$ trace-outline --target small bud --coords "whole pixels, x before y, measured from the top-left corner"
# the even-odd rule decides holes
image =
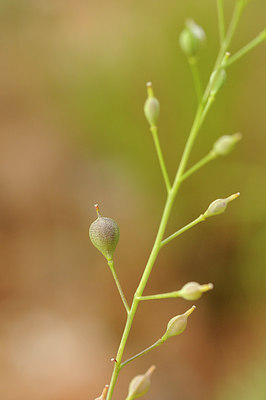
[[[241,140],[242,136],[241,133],[236,133],[232,135],[226,135],[222,136],[215,142],[213,146],[213,150],[217,156],[218,155],[221,156],[226,155],[231,152],[234,148],[236,143]]]
[[[172,318],[168,323],[166,332],[165,333],[162,337],[163,342],[171,337],[181,334],[185,329],[187,325],[187,319],[192,312],[193,312],[196,307],[192,306],[190,309],[183,314]]]
[[[102,217],[99,213],[99,209],[98,205],[95,205],[96,210],[97,214],[97,219],[90,225],[89,232],[89,236],[92,243],[105,257],[108,261],[112,260],[115,249],[119,240],[119,228],[117,224],[113,219],[106,217]]]
[[[211,75],[210,79],[211,85],[211,95],[214,96],[215,96],[217,92],[221,89],[224,84],[225,84],[227,76],[226,71],[223,69],[219,69],[218,71],[214,71]]]
[[[153,83],[149,82],[147,84],[147,89],[148,97],[144,105],[144,113],[148,122],[151,126],[156,126],[157,121],[159,116],[160,108],[160,104],[157,98],[155,98],[153,93],[152,84]]]
[[[212,202],[204,214],[205,219],[206,218],[214,216],[220,214],[224,212],[228,204],[228,203],[237,198],[241,195],[240,194],[239,192],[237,193],[232,195],[224,199],[218,199]]]
[[[102,393],[101,396],[96,398],[95,400],[105,400],[106,398],[109,386],[107,384],[104,388]]]
[[[195,300],[199,299],[202,295],[202,293],[203,293],[212,289],[213,289],[213,285],[212,283],[200,285],[199,283],[195,282],[187,282],[189,283],[185,284],[179,292],[180,296],[185,299],[188,300]]]
[[[179,39],[180,46],[183,51],[186,55],[187,57],[191,58],[196,57],[199,49],[205,41],[206,40],[206,36],[204,30],[192,20],[191,19],[187,21],[186,20],[185,28],[181,33]]]
[[[155,366],[151,366],[144,375],[139,375],[133,378],[129,385],[129,389],[127,399],[125,400],[132,400],[142,396],[146,394],[148,391],[151,385],[151,380],[150,378],[155,369]]]

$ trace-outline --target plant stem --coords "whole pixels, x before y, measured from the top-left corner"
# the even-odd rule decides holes
[[[151,300],[156,300],[172,298],[176,298],[181,297],[180,292],[181,291],[174,291],[172,292],[165,293],[154,295],[142,296],[138,298],[140,301]]]
[[[195,57],[191,57],[189,58],[188,59],[188,63],[189,63],[192,75],[196,93],[198,103],[200,103],[202,96],[202,91],[201,82],[199,74],[198,65],[197,59]]]
[[[246,54],[261,43],[266,40],[266,30],[264,30],[255,38],[237,52],[229,58],[225,65],[225,67],[227,67],[231,65],[240,58]]]
[[[109,266],[116,284],[118,290],[123,303],[128,315],[130,308],[131,307],[129,307],[124,294],[118,278],[114,267],[114,263],[113,260],[109,260],[108,263]]]
[[[165,342],[165,340],[161,339],[160,339],[152,345],[135,355],[128,359],[122,363],[121,364],[121,368],[122,368],[129,363],[133,361],[141,356],[146,354],[152,350],[159,346]]]
[[[166,187],[168,193],[170,192],[171,186],[167,171],[161,148],[158,136],[158,130],[156,126],[151,126],[150,129],[151,130],[155,146],[159,162],[162,173]]]
[[[191,175],[205,165],[216,158],[217,156],[215,152],[211,151],[206,155],[206,156],[199,161],[184,173],[181,178],[180,178],[182,182],[188,178]]]
[[[182,228],[171,235],[165,239],[161,242],[161,247],[162,247],[167,244],[174,239],[183,233],[196,225],[201,222],[205,221],[205,217],[202,213],[199,217],[190,223],[186,225]]]
[[[223,0],[217,0],[217,4],[218,20],[219,30],[220,44],[222,44],[224,40],[225,34],[225,26],[224,13],[223,4]]]

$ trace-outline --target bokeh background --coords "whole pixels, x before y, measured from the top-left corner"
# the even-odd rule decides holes
[[[131,299],[153,243],[165,198],[164,188],[148,127],[143,115],[143,104],[146,97],[145,83],[150,80],[161,103],[160,138],[172,179],[195,112],[196,100],[189,69],[178,44],[178,37],[186,18],[191,17],[206,29],[207,46],[202,50],[200,68],[202,79],[205,83],[216,56],[218,41],[215,0],[160,1],[22,0],[0,0],[0,7],[0,117],[1,130],[0,163],[0,228],[1,242],[0,299],[0,398],[4,400],[71,400],[96,398],[109,380],[112,369],[110,358],[115,355],[125,320],[125,313],[103,256],[88,242],[87,227],[95,218],[94,203],[99,202],[103,215],[112,217],[120,224],[121,238],[115,256],[117,271],[127,297]],[[265,249],[266,238],[265,131],[265,44],[228,69],[228,79],[213,107],[193,150],[190,165],[206,154],[219,136],[241,131],[244,138],[231,155],[217,160],[197,173],[182,186],[167,230],[169,234],[198,216],[212,200],[240,191],[242,196],[230,205],[226,213],[198,226],[164,248],[157,260],[145,294],[176,290],[188,281],[213,282],[216,288],[197,302],[198,308],[191,318],[186,332],[123,370],[116,391],[115,399],[125,399],[129,380],[153,364],[157,366],[148,398],[158,399],[238,400],[266,398],[265,293],[266,286]],[[192,305],[185,300],[171,300],[141,303],[129,340],[125,356],[130,356],[154,342],[162,334],[169,319]],[[257,35],[264,28],[266,8],[265,0],[253,0],[244,14],[231,49],[232,53]],[[227,21],[235,2],[226,0]]]

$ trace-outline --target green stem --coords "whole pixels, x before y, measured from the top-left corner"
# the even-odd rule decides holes
[[[172,291],[174,292],[170,292],[161,294],[154,295],[142,296],[138,298],[140,301],[151,300],[156,300],[172,298],[176,298],[181,297],[180,292],[181,291]]]
[[[186,225],[179,230],[174,233],[165,239],[161,242],[161,247],[162,247],[167,244],[174,239],[186,231],[193,227],[199,223],[204,221],[205,219],[204,215],[202,213],[199,217],[190,223]]]
[[[259,35],[233,55],[229,58],[225,65],[225,67],[227,67],[231,65],[246,54],[261,43],[266,40],[266,29],[259,34]]]
[[[184,173],[181,178],[182,182],[185,180],[191,175],[205,165],[216,158],[217,156],[215,152],[214,151],[210,151],[206,156],[199,161]]]
[[[135,355],[123,362],[120,367],[122,368],[126,365],[138,358],[146,354],[152,350],[159,346],[165,342],[165,340],[161,339],[160,339],[152,345]]]
[[[129,307],[125,297],[121,286],[118,278],[114,267],[114,263],[113,260],[109,260],[108,263],[109,266],[116,284],[118,290],[123,303],[125,308],[127,312],[128,314],[130,310],[130,307]]]
[[[158,130],[156,126],[151,126],[150,129],[151,130],[155,146],[159,162],[162,173],[166,187],[168,193],[170,192],[171,186],[167,171],[161,148],[158,136]]]
[[[195,57],[191,57],[189,58],[188,59],[188,63],[189,63],[192,75],[196,93],[198,103],[200,103],[202,96],[202,89],[201,82],[199,74],[198,65],[197,59]]]
[[[220,44],[222,44],[224,40],[225,34],[225,26],[224,13],[223,4],[223,0],[217,0],[217,4],[218,20],[219,30]]]

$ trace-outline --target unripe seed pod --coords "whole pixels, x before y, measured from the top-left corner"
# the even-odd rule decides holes
[[[171,337],[181,334],[185,329],[187,325],[187,320],[190,314],[194,311],[196,307],[192,306],[190,309],[183,314],[177,316],[172,318],[168,323],[166,332],[165,333],[162,337],[161,339],[164,341],[170,338]]]
[[[212,96],[215,96],[218,91],[223,87],[226,81],[227,75],[225,70],[223,69],[219,69],[218,71],[214,71],[211,75],[210,80],[212,86],[211,93]]]
[[[133,378],[129,385],[129,389],[127,399],[125,400],[132,400],[142,396],[146,394],[148,391],[151,385],[151,380],[150,378],[155,369],[155,366],[151,366],[145,374],[141,375],[139,375]]]
[[[151,82],[147,82],[147,87],[148,97],[144,105],[144,113],[148,122],[151,126],[156,126],[157,121],[159,116],[160,108],[160,104],[157,98],[155,98],[153,93],[152,86]]]
[[[213,289],[213,285],[212,283],[201,285],[199,283],[195,282],[187,282],[189,283],[185,284],[179,292],[180,296],[185,299],[188,300],[195,300],[199,299],[202,295],[202,293],[207,291]]]
[[[107,395],[108,389],[109,386],[107,385],[106,384],[105,388],[104,388],[102,393],[101,396],[96,398],[95,400],[105,400]]]
[[[218,155],[221,156],[226,155],[231,152],[234,148],[236,143],[241,140],[242,136],[241,133],[236,133],[232,135],[224,135],[219,138],[218,139],[214,144],[213,146],[213,150],[217,156]]]
[[[96,220],[92,223],[89,229],[89,236],[92,243],[104,256],[108,261],[112,260],[115,249],[119,240],[119,228],[116,222],[112,219],[107,217],[103,217],[99,214],[99,210],[98,205],[95,205],[96,211],[98,216]]]
[[[205,218],[213,216],[218,215],[224,212],[227,207],[228,203],[240,196],[240,195],[239,191],[238,193],[232,195],[227,198],[223,199],[218,199],[212,202],[204,214],[204,216]]]
[[[199,49],[205,41],[206,40],[206,36],[204,30],[192,20],[191,19],[187,21],[186,20],[185,28],[181,33],[179,39],[180,46],[183,51],[186,55],[187,57],[191,58],[196,57]]]

